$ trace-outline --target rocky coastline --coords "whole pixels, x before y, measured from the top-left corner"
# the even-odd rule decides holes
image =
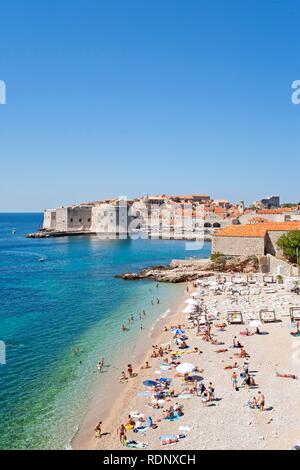
[[[259,265],[257,257],[227,257],[219,256],[212,259],[173,260],[169,265],[162,265],[149,267],[136,273],[132,272],[117,275],[114,277],[126,280],[131,280],[150,279],[159,282],[179,283],[184,282],[188,282],[205,277],[213,276],[216,272],[223,273],[249,273],[247,274],[257,273],[259,269]]]

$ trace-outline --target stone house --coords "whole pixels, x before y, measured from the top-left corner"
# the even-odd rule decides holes
[[[234,225],[222,228],[213,234],[212,243],[212,253],[221,253],[225,255],[242,256],[249,256],[253,255],[262,256],[268,254],[275,256],[280,256],[281,254],[276,244],[280,236],[291,231],[300,229],[300,222],[279,222],[277,223],[263,223],[240,225]]]

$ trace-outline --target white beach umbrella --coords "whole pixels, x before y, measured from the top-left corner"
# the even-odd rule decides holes
[[[189,305],[193,305],[196,306],[198,305],[198,301],[194,299],[189,299],[185,302]]]
[[[194,306],[187,306],[183,311],[183,313],[189,313],[187,314],[191,313],[194,313],[196,310]]]
[[[191,363],[181,363],[183,364],[179,364],[176,368],[177,372],[185,374],[186,373],[192,372],[195,368],[195,366]]]
[[[256,327],[254,328],[261,326],[262,326],[262,324],[260,320],[252,320],[251,322],[250,320],[249,326],[252,327]]]

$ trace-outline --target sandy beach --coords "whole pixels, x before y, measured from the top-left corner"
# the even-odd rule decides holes
[[[160,367],[164,359],[171,357],[166,352],[163,358],[151,358],[152,348],[148,346],[134,363],[130,358],[124,358],[124,371],[130,361],[137,375],[123,384],[116,383],[112,393],[110,408],[104,415],[101,408],[95,409],[88,426],[77,435],[72,444],[73,449],[127,449],[119,441],[117,430],[121,423],[126,424],[130,413],[134,411],[142,414],[146,420],[149,416],[157,426],[135,433],[131,430],[126,430],[127,439],[139,442],[138,446],[153,450],[162,449],[290,449],[300,442],[300,382],[291,378],[278,377],[276,373],[297,375],[300,371],[300,338],[291,336],[292,326],[289,315],[289,307],[300,305],[299,296],[276,284],[269,288],[259,279],[256,286],[246,285],[246,276],[244,276],[245,285],[233,287],[238,291],[232,294],[231,276],[227,276],[226,285],[217,287],[216,279],[199,281],[198,288],[189,287],[189,292],[185,293],[176,310],[171,314],[157,322],[151,333],[151,345],[165,345],[170,342],[172,351],[180,351],[179,361],[191,363],[200,370],[190,373],[192,381],[187,384],[174,368],[162,372]],[[197,328],[183,311],[192,295],[205,306],[210,321],[212,342],[203,340],[203,335],[197,336]],[[172,387],[180,397],[165,398],[160,409],[149,406],[152,397],[142,396],[153,394],[153,390],[142,385],[145,380],[155,380],[163,377],[172,379]],[[246,336],[239,334],[248,328],[253,333],[256,328],[250,328],[251,321],[258,319],[259,310],[266,307],[276,312],[277,322],[264,324],[259,327],[261,334]],[[199,392],[193,395],[189,393],[195,379],[207,387],[211,381],[214,391],[214,398],[204,405]],[[175,334],[169,328],[180,325],[187,338],[188,349],[179,350],[175,343]],[[183,415],[173,421],[164,419],[164,411],[176,402],[183,406]],[[265,396],[265,410],[251,409],[247,403],[260,392]],[[227,311],[243,311],[244,324],[238,325],[228,324]],[[243,385],[242,372],[246,360],[251,375],[257,385],[249,388]],[[234,335],[239,340],[250,358],[238,358],[241,348],[232,348]],[[160,438],[164,436],[177,436],[185,435],[174,443],[162,446]],[[102,429],[103,435],[100,439],[95,437],[94,428],[99,420],[103,421]],[[238,390],[233,389],[231,379],[233,369],[237,372]],[[215,325],[221,322],[227,323],[222,332]],[[238,362],[238,368],[225,370],[225,366],[234,364]],[[140,369],[147,359],[152,368]],[[196,346],[201,352],[192,352]],[[166,324],[169,331],[163,331]]]

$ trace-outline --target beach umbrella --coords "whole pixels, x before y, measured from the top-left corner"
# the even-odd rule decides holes
[[[143,382],[143,385],[147,387],[151,387],[156,386],[156,382],[152,380],[147,380]]]
[[[198,305],[198,301],[194,299],[187,299],[186,303],[190,305],[193,305],[197,306]]]
[[[176,329],[174,333],[176,335],[182,335],[184,332],[180,329]]]
[[[165,378],[161,377],[163,378],[159,378],[159,382],[162,383],[168,382],[171,383],[172,381],[173,380],[169,378]]]
[[[192,372],[195,368],[195,366],[191,363],[181,363],[183,364],[179,364],[176,368],[177,372],[185,374],[186,373]]]
[[[250,320],[249,326],[252,327],[256,328],[257,327],[262,326],[262,324],[260,320],[252,320],[251,322]]]
[[[187,314],[191,313],[194,313],[196,310],[197,309],[193,306],[187,306],[183,311],[183,313],[189,313]]]

